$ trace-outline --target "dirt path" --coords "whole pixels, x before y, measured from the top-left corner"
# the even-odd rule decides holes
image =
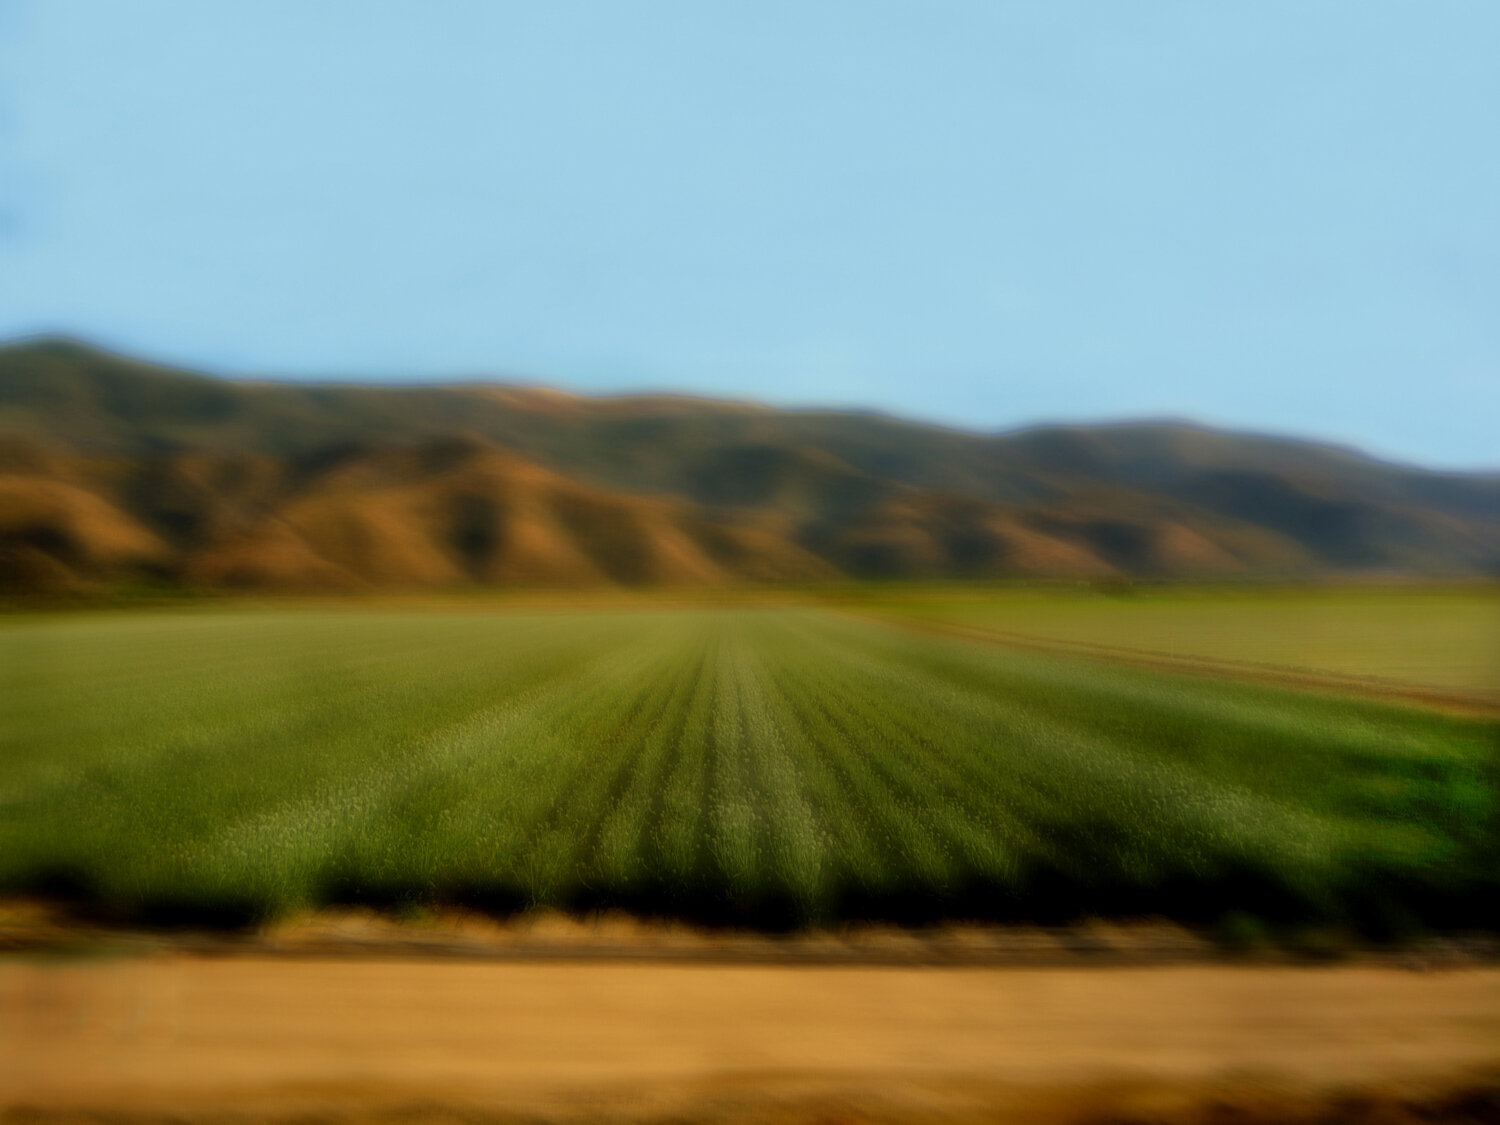
[[[1198,1120],[1213,1104],[1238,1106],[1244,1120],[1310,1120],[1352,1093],[1397,1122],[1402,1100],[1452,1109],[1458,1091],[1494,1087],[1500,1071],[1500,970],[1492,967],[1421,973],[1383,967],[930,968],[518,963],[381,959],[205,958],[176,954],[130,960],[0,960],[0,1117],[37,1122],[108,1112],[112,1120],[237,1118],[631,1120],[1056,1120],[1101,1119]]]

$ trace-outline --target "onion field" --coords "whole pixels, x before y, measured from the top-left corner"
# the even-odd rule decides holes
[[[328,903],[461,904],[502,913],[537,905],[599,908],[768,928],[869,919],[896,921],[1162,916],[1204,925],[1246,915],[1270,924],[1336,923],[1372,935],[1497,926],[1499,811],[1495,720],[1004,648],[805,607],[210,609],[14,617],[0,623],[0,893],[59,895],[111,918],[234,924]]]

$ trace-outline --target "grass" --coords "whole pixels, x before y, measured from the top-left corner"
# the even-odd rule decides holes
[[[1500,707],[1500,586],[1364,588],[1218,588],[1123,586],[1114,589],[988,590],[959,587],[922,590],[855,591],[846,601],[852,608],[904,622],[959,626],[967,631],[1122,656],[1157,656],[1247,669],[1268,668],[1468,698]]]
[[[1025,652],[903,629],[809,607],[622,607],[543,611],[475,605],[455,608],[219,609],[16,617],[0,623],[0,891],[57,893],[121,919],[239,922],[329,902],[462,903],[501,912],[541,903],[577,910],[605,907],[767,927],[867,918],[912,922],[946,918],[1061,920],[1087,915],[1164,915],[1195,924],[1338,925],[1377,935],[1500,925],[1496,851],[1500,804],[1496,721]]]

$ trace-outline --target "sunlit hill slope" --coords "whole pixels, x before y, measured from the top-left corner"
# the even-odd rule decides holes
[[[1380,462],[1349,450],[1173,423],[1038,428],[999,434],[968,433],[868,413],[778,410],[750,404],[671,396],[581,397],[544,389],[489,384],[401,387],[227,381],[135,362],[64,340],[42,340],[0,348],[0,584],[13,591],[88,589],[141,579],[197,587],[316,589],[430,588],[477,585],[711,584],[829,580],[844,577],[1301,577],[1336,574],[1475,576],[1500,569],[1500,475],[1438,473]]]

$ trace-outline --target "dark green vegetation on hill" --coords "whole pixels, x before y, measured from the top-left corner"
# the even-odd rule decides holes
[[[476,606],[446,611],[218,611],[14,617],[0,624],[0,890],[55,892],[126,919],[236,921],[322,902],[457,902],[503,911],[541,902],[580,910],[603,906],[765,927],[842,919],[1031,918],[1162,915],[1205,924],[1248,913],[1273,925],[1333,924],[1377,935],[1500,924],[1500,781],[1495,768],[1497,722],[997,648],[810,608],[494,610]]]
[[[1366,572],[1438,575],[1488,574],[1500,563],[1500,476],[1421,472],[1323,446],[1168,424],[1054,427],[997,435],[962,432],[869,414],[786,410],[679,397],[586,398],[538,389],[484,385],[400,388],[231,382],[151,367],[59,340],[0,349],[0,584],[13,590],[84,589],[139,579],[190,586],[355,589],[503,584],[712,584],[922,576],[1302,576]]]

